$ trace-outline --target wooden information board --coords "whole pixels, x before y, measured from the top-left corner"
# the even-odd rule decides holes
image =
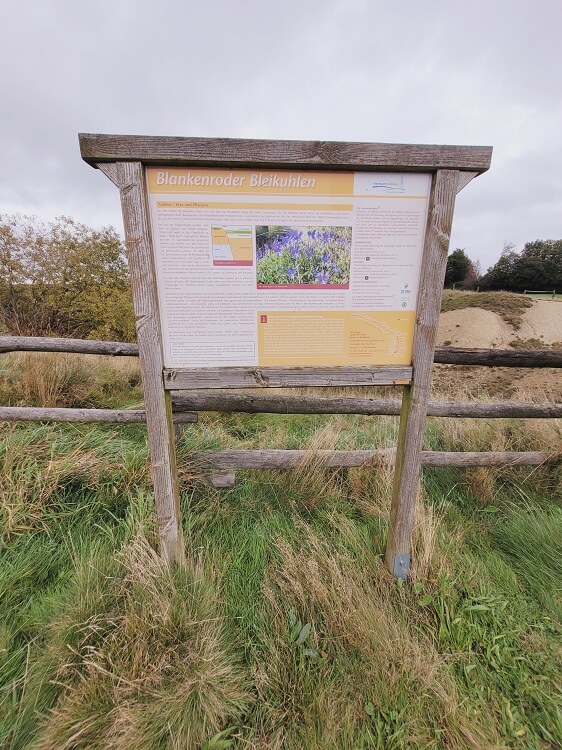
[[[176,138],[80,134],[81,157],[108,176],[120,190],[133,295],[162,555],[169,561],[181,563],[184,558],[170,393],[180,389],[316,386],[403,385],[403,395],[386,563],[395,576],[406,578],[410,563],[411,539],[441,297],[455,197],[471,179],[489,168],[492,148],[480,147]]]

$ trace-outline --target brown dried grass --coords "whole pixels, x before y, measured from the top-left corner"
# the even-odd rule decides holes
[[[6,355],[4,375],[0,385],[0,400],[7,405],[46,407],[80,407],[95,406],[117,392],[138,398],[139,392],[134,390],[140,383],[139,363],[135,358],[56,353],[23,352]]]
[[[267,670],[257,679],[259,692],[265,697],[270,689],[285,696],[285,701],[277,710],[275,719],[278,726],[283,724],[285,715],[301,717],[306,748],[339,747],[343,735],[352,738],[365,719],[364,701],[371,701],[380,708],[395,707],[405,691],[413,697],[408,709],[408,730],[411,746],[426,746],[434,723],[442,728],[444,746],[483,748],[493,746],[485,737],[477,722],[470,722],[465,715],[453,678],[447,672],[445,660],[416,626],[416,614],[408,602],[407,593],[402,595],[377,554],[371,554],[364,562],[368,563],[360,576],[352,558],[308,527],[303,526],[302,543],[295,545],[282,538],[275,541],[281,564],[271,567],[264,591],[274,613],[273,634]],[[310,643],[322,656],[316,669],[324,670],[323,689],[313,696],[306,695],[306,671],[300,685],[287,685],[284,677],[286,660],[295,658],[287,641],[287,602],[291,603],[304,621],[314,623]],[[299,747],[294,738],[286,736],[282,747]],[[369,694],[356,695],[359,684]]]
[[[111,578],[93,576],[103,591],[94,614],[77,623],[76,608],[70,607],[62,621],[56,625],[52,634],[51,659],[58,665],[55,679],[61,690],[55,707],[43,720],[35,747],[39,750],[130,750],[151,750],[159,746],[195,748],[241,714],[252,700],[247,690],[247,677],[236,656],[236,649],[229,641],[216,591],[200,560],[191,558],[185,571],[172,571],[149,545],[141,534],[123,548],[118,558],[118,569]],[[60,659],[66,648],[67,657]]]

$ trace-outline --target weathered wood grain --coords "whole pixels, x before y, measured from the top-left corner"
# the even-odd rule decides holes
[[[9,407],[0,407],[0,421],[14,422],[20,421],[96,423],[114,423],[119,424],[146,423],[146,414],[144,409],[98,409],[31,407]],[[174,423],[181,424],[197,422],[197,414],[190,412],[182,412],[174,415]]]
[[[555,351],[547,350],[503,350],[472,348],[436,347],[433,362],[441,364],[486,366],[491,367],[553,368],[562,368],[562,350]],[[24,351],[79,353],[119,356],[138,356],[138,345],[130,343],[98,341],[90,340],[41,337],[0,336],[0,353]]]
[[[434,468],[447,466],[458,467],[484,466],[493,467],[506,467],[552,465],[559,463],[562,459],[560,455],[537,451],[523,452],[442,452],[422,451],[422,466],[429,468]]]
[[[294,368],[272,367],[235,367],[164,369],[164,385],[167,390],[241,388],[265,388],[311,386],[378,385],[392,385],[411,381],[412,368],[404,366],[370,367],[308,367]]]
[[[562,350],[504,350],[440,347],[435,350],[434,362],[438,364],[520,368],[562,368]]]
[[[220,392],[185,392],[181,391],[172,393],[173,410],[176,414],[184,411],[197,411],[289,414],[333,414],[384,415],[400,415],[401,404],[400,400],[378,399],[303,396],[286,396]],[[531,403],[497,402],[467,403],[457,402],[428,402],[427,416],[447,417],[488,418],[562,418],[562,403],[537,404]]]
[[[216,397],[206,394],[194,394],[174,402],[173,422],[176,427],[174,431],[176,443],[181,437],[181,425],[197,422],[197,411],[291,414],[337,414],[384,415],[397,416],[400,412],[400,400],[350,399],[335,399],[311,397],[289,397],[273,398],[220,393]],[[144,409],[89,409],[42,407],[9,407],[0,407],[0,421],[82,422],[87,423],[146,423],[146,415]],[[556,403],[549,404],[481,403],[430,402],[428,406],[428,416],[463,418],[529,418],[533,419],[562,418],[562,404]]]
[[[347,142],[268,140],[142,136],[137,135],[83,134],[78,136],[82,158],[94,167],[103,162],[139,161],[145,164],[251,167],[281,168],[292,167],[321,169],[407,171],[433,172],[438,169],[464,170],[480,174],[490,167],[492,147],[452,145],[423,145]]]
[[[162,556],[170,563],[185,564],[185,550],[179,512],[179,495],[173,430],[171,423],[171,408],[162,385],[163,360],[160,339],[160,323],[146,195],[144,171],[142,164],[137,161],[127,161],[107,167],[107,175],[120,189],[126,243],[134,305],[141,371],[142,375],[152,474]],[[104,172],[104,164],[99,167]]]
[[[479,172],[471,172],[463,171],[459,173],[457,188],[457,193],[461,192],[474,178],[478,176]]]
[[[413,342],[413,380],[411,385],[405,386],[402,403],[388,537],[385,559],[388,568],[396,577],[405,578],[408,572],[411,552],[411,541],[416,501],[418,492],[422,445],[425,429],[427,409],[430,395],[432,370],[440,313],[440,307],[452,220],[459,175],[456,170],[440,170],[433,176],[416,311],[416,318]]]
[[[138,345],[129,343],[75,339],[39,337],[0,336],[0,353],[17,352],[50,352],[73,353],[118,356],[127,356],[138,357]]]
[[[227,450],[205,451],[192,454],[190,462],[200,470],[220,470],[225,472],[243,469],[290,469],[312,464],[330,469],[359,467],[391,464],[395,462],[396,449],[354,450],[343,451],[333,450],[245,450],[229,449]],[[559,463],[562,459],[561,455],[551,455],[545,452],[450,452],[424,451],[420,454],[420,462],[424,467],[433,468],[446,466],[455,467],[484,466],[534,466]]]

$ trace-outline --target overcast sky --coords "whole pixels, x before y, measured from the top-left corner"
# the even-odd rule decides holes
[[[77,132],[482,145],[494,146],[491,170],[470,183],[458,197],[450,249],[461,247],[485,269],[496,261],[506,241],[521,249],[526,241],[562,238],[562,55],[560,50],[561,0],[435,0],[431,2],[374,0],[233,0],[151,0],[45,0],[29,3],[0,1],[0,151],[2,158],[0,213],[23,212],[49,219],[66,214],[94,227],[110,224],[123,231],[117,192],[108,179],[80,159]]]

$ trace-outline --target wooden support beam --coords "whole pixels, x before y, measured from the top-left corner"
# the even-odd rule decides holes
[[[164,385],[167,390],[175,390],[217,388],[281,388],[305,386],[337,387],[355,385],[391,385],[407,383],[411,380],[412,368],[403,366],[361,367],[236,367],[164,369]]]
[[[457,188],[457,193],[461,192],[474,178],[478,176],[478,172],[470,172],[464,171],[459,173]]]
[[[439,321],[441,293],[443,286],[452,220],[459,176],[457,170],[440,170],[433,177],[417,304],[413,343],[413,384],[404,387],[398,439],[391,511],[385,560],[388,568],[394,576],[405,579],[409,571],[411,555],[411,542],[421,463],[421,456],[431,384],[432,368]]]
[[[171,405],[162,383],[163,360],[160,339],[160,325],[158,303],[143,165],[137,161],[125,161],[118,164],[99,165],[101,170],[116,184],[120,191],[126,243],[134,305],[144,396],[156,510],[158,520],[161,554],[167,562],[183,565],[185,561],[184,541],[179,511],[179,496]]]

